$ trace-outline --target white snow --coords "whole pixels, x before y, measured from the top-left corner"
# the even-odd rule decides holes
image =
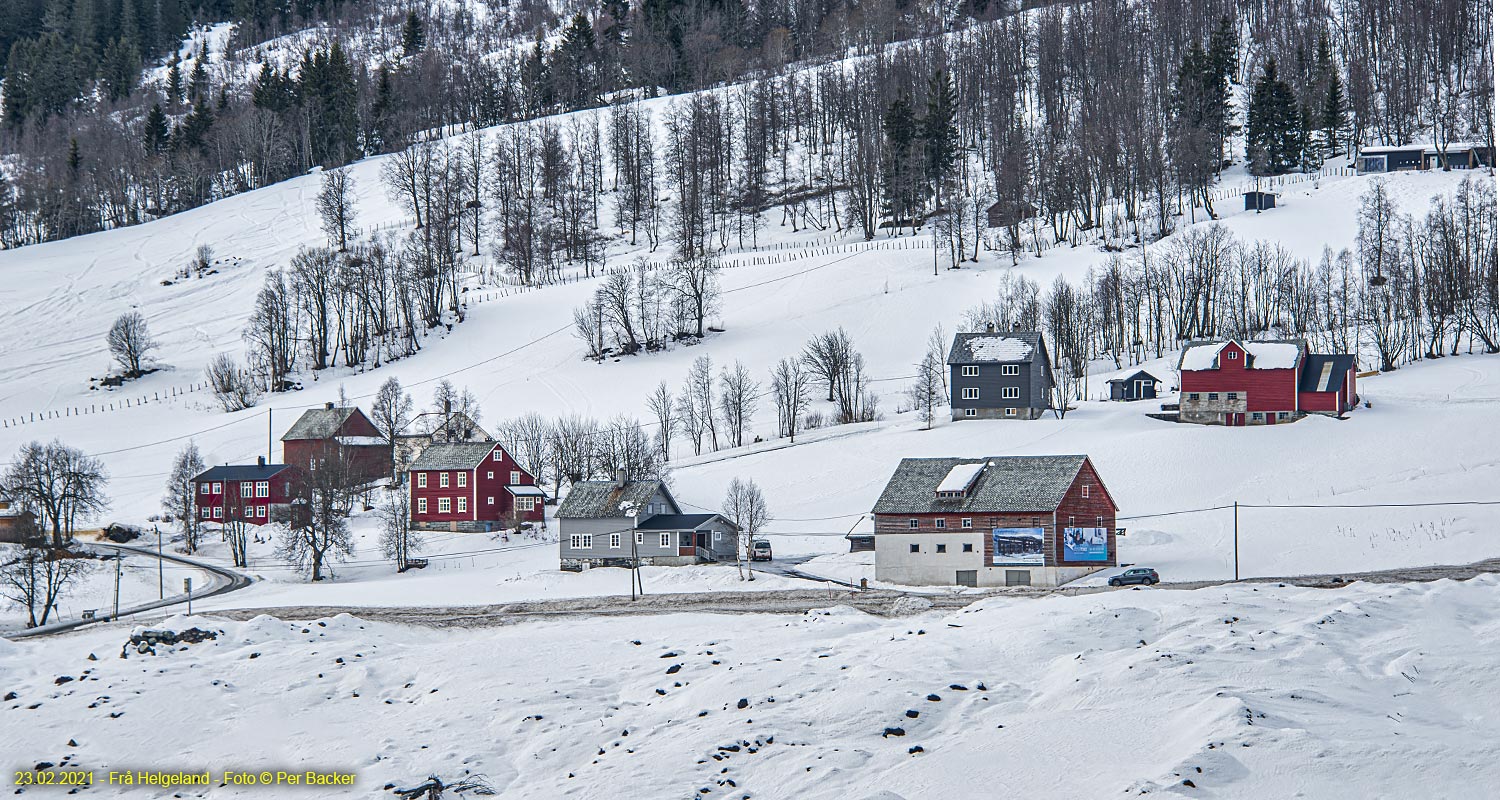
[[[1023,338],[1004,336],[981,336],[969,339],[968,344],[971,353],[976,360],[1000,362],[1022,361],[1030,357],[1032,350],[1031,344]]]
[[[0,706],[0,748],[21,765],[46,760],[98,771],[162,768],[214,771],[212,789],[183,791],[189,797],[255,798],[294,792],[217,783],[223,768],[354,771],[355,790],[298,786],[295,796],[315,799],[386,794],[381,787],[478,773],[503,797],[879,798],[888,800],[989,795],[997,785],[1018,797],[1202,796],[1235,800],[1290,797],[1464,797],[1500,782],[1500,714],[1476,699],[1500,695],[1500,579],[1489,576],[1462,583],[1351,586],[1332,590],[1243,585],[1193,591],[1145,590],[1043,599],[989,599],[962,611],[883,620],[842,606],[796,614],[556,618],[480,629],[410,627],[341,616],[294,621],[175,618],[150,627],[181,630],[195,625],[221,632],[216,640],[120,659],[131,625],[104,626],[57,638],[0,644],[0,670],[17,699]],[[175,790],[135,789],[129,793],[164,798]]]
[[[984,468],[985,464],[981,462],[977,463],[960,464],[953,467],[936,488],[936,492],[961,492],[967,489]]]
[[[1244,342],[1240,345],[1253,357],[1249,364],[1251,369],[1291,369],[1295,367],[1300,356],[1300,349],[1298,345],[1282,342],[1252,342]],[[1186,349],[1181,366],[1182,370],[1207,370],[1215,368],[1215,363],[1221,350],[1226,346],[1227,342],[1214,342],[1216,343],[1193,345]]]

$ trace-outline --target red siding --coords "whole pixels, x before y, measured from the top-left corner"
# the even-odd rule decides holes
[[[1242,392],[1247,402],[1247,411],[1293,411],[1298,409],[1298,385],[1300,365],[1295,369],[1246,369],[1244,351],[1237,343],[1229,342],[1220,352],[1218,369],[1200,370],[1183,370],[1181,374],[1181,392]],[[1230,352],[1238,357],[1229,358]]]
[[[535,478],[521,467],[499,444],[495,444],[491,451],[479,465],[468,470],[448,471],[449,485],[446,489],[441,486],[442,471],[411,471],[408,476],[413,521],[434,523],[487,521],[509,523],[514,499],[505,487],[509,484],[512,470],[518,472],[518,485],[535,485]],[[533,510],[525,513],[524,520],[534,522],[542,521],[545,511],[539,499]],[[439,513],[439,500],[446,497],[451,500],[449,513]],[[466,499],[467,507],[464,513],[457,512],[457,500],[460,496]],[[461,471],[465,476],[466,486],[459,488],[457,478]],[[420,498],[427,501],[427,512],[418,512]],[[418,487],[419,475],[426,475],[427,487]]]
[[[1057,511],[1057,524],[1059,528],[1078,527],[1103,527],[1109,530],[1107,547],[1109,557],[1106,562],[1067,562],[1063,560],[1063,543],[1060,537],[1054,537],[1052,542],[1053,552],[1049,554],[1048,563],[1090,565],[1114,565],[1116,561],[1116,545],[1115,536],[1116,510],[1114,502],[1099,477],[1091,462],[1087,460],[1067,492]],[[1083,496],[1084,486],[1088,486],[1088,497]]]
[[[357,474],[368,480],[377,480],[389,477],[392,469],[390,448],[384,445],[340,445],[335,438],[284,440],[283,445],[283,462],[307,471],[313,471],[315,459],[332,457],[341,448]],[[336,436],[381,437],[381,432],[359,409],[355,409],[337,431]]]
[[[199,516],[200,521],[222,524],[230,514],[241,513],[244,521],[250,524],[261,525],[271,522],[270,506],[289,504],[297,495],[299,489],[295,468],[278,472],[268,480],[268,498],[254,497],[253,481],[219,481],[220,492],[211,491],[215,481],[196,481],[194,488],[195,511]],[[241,497],[241,483],[251,484],[252,497]],[[266,508],[266,514],[250,513],[247,509]],[[206,484],[210,487],[209,493],[204,493],[201,487]],[[202,516],[203,509],[209,510],[209,517]],[[233,500],[226,506],[226,499]]]

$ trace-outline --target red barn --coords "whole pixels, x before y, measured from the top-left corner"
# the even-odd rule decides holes
[[[1180,360],[1181,387],[1179,419],[1184,422],[1232,426],[1269,425],[1294,421],[1310,413],[1340,416],[1357,405],[1356,378],[1357,367],[1354,355],[1310,354],[1304,339],[1267,341],[1189,341]]]
[[[520,465],[496,442],[433,443],[425,448],[412,464],[407,474],[413,527],[432,530],[491,531],[521,522],[543,522],[545,496],[532,475]]]
[[[259,458],[256,465],[224,465],[212,467],[193,478],[195,505],[200,520],[219,524],[236,521],[259,525],[290,520],[301,490],[298,470],[290,465],[266,463],[264,458]]]
[[[282,438],[284,461],[309,473],[316,471],[320,465],[338,458],[346,459],[360,482],[391,478],[392,458],[390,445],[376,426],[356,407],[336,407],[330,401],[323,408],[306,411]]]

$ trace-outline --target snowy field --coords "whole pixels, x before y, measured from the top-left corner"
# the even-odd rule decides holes
[[[309,621],[172,619],[164,627],[202,626],[222,632],[218,639],[156,654],[119,658],[129,627],[104,626],[41,641],[0,642],[0,671],[13,698],[0,706],[0,748],[21,765],[44,760],[96,771],[147,768],[213,772],[211,790],[131,788],[131,797],[267,797],[265,787],[217,787],[222,769],[341,770],[357,774],[355,790],[298,789],[296,797],[381,796],[381,786],[481,775],[504,797],[799,798],[907,800],[996,796],[1097,798],[1138,794],[1222,798],[1476,797],[1500,782],[1500,714],[1478,699],[1500,694],[1500,579],[1488,576],[1463,583],[1355,585],[1335,590],[1239,586],[1186,591],[1127,591],[1069,598],[989,599],[960,612],[885,619],[838,607],[801,615],[678,615],[537,622],[480,630],[439,630],[374,623],[347,616]],[[102,787],[85,795],[111,796],[123,790]]]
[[[206,571],[164,561],[159,571],[155,557],[129,554],[119,562],[119,605],[122,611],[138,605],[181,594],[185,577],[192,579],[195,591],[199,591],[209,586],[213,580]],[[93,562],[86,572],[61,599],[47,623],[78,620],[85,610],[94,609],[101,618],[112,612],[115,599],[115,559],[102,559]],[[12,604],[0,603],[0,632],[20,630],[26,626],[27,617],[24,609]],[[7,560],[16,546],[0,544],[0,560]],[[131,546],[148,547],[143,538]],[[101,554],[114,552],[100,549]]]

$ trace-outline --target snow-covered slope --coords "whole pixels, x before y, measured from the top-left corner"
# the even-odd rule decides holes
[[[41,760],[97,771],[149,768],[213,772],[211,788],[131,788],[136,797],[263,797],[276,788],[218,785],[223,769],[353,772],[356,789],[299,788],[298,797],[378,796],[385,785],[481,775],[504,797],[815,798],[903,799],[992,797],[1103,797],[1146,794],[1219,798],[1466,797],[1500,781],[1494,750],[1500,719],[1482,699],[1500,692],[1500,630],[1491,611],[1500,600],[1500,580],[1396,586],[1358,584],[1336,590],[1238,586],[1194,591],[1127,591],[1073,598],[985,601],[961,612],[886,619],[838,608],[801,615],[607,617],[525,623],[480,631],[389,626],[346,616],[313,621],[176,619],[161,627],[201,626],[223,632],[212,641],[120,659],[129,628],[112,625],[49,640],[0,644],[0,670],[15,698],[0,705],[0,748],[26,766]]]

